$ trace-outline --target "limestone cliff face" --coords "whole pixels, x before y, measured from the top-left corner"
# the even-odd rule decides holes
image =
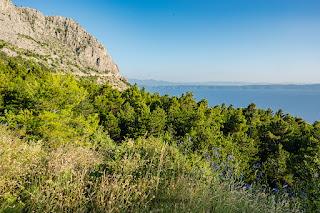
[[[100,78],[100,82],[110,81],[111,84],[122,83],[126,84],[126,79],[120,76],[118,66],[114,63],[104,47],[96,38],[91,35],[76,22],[72,19],[58,16],[45,16],[40,12],[34,9],[23,7],[17,7],[9,0],[0,0],[0,39],[7,43],[2,50],[11,55],[19,55],[39,61],[50,67],[77,75],[82,76],[96,76]]]

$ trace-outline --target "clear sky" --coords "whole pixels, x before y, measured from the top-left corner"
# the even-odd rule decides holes
[[[119,67],[121,75],[130,78],[193,82],[198,81],[232,81],[274,83],[320,83],[320,0],[89,0],[12,0],[14,4],[33,8],[41,11],[46,15],[60,15],[74,19],[106,46],[108,52]]]

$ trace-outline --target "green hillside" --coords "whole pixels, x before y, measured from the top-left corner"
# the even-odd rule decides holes
[[[235,108],[226,105],[209,107],[206,100],[195,101],[192,94],[187,92],[178,97],[161,96],[157,93],[151,94],[141,90],[135,85],[122,92],[107,85],[97,85],[86,79],[76,78],[69,74],[65,75],[53,74],[35,62],[18,57],[12,58],[1,52],[0,68],[0,212],[256,212],[320,212],[320,191],[318,187],[320,171],[320,122],[316,122],[312,125],[305,122],[300,118],[278,111],[257,109],[253,103],[246,108]]]

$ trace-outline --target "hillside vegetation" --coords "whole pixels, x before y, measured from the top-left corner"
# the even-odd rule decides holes
[[[12,58],[1,52],[0,67],[0,149],[0,211],[9,212],[167,212],[313,212],[320,211],[320,192],[318,187],[320,171],[320,123],[308,124],[300,118],[278,111],[257,109],[253,103],[246,108],[236,108],[224,106],[209,107],[206,100],[195,101],[191,92],[177,97],[161,96],[157,93],[151,94],[139,89],[136,85],[122,92],[107,85],[97,85],[87,80],[77,79],[69,74],[53,75],[35,62],[16,57]]]

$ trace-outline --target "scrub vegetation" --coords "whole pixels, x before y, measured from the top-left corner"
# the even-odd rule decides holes
[[[320,212],[320,191],[318,187],[320,171],[320,122],[309,124],[301,119],[279,111],[257,109],[253,103],[246,108],[236,108],[232,106],[219,105],[210,108],[206,100],[196,101],[189,92],[178,97],[161,96],[157,93],[151,94],[135,85],[122,92],[107,85],[98,85],[83,79],[77,79],[69,74],[63,75],[46,71],[35,62],[16,57],[11,57],[1,54],[0,69],[0,212],[256,212]]]

